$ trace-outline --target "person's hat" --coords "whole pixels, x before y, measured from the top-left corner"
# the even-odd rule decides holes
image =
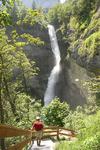
[[[40,120],[40,117],[38,116],[37,115],[36,120]]]

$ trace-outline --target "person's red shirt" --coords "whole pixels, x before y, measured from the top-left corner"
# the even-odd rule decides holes
[[[43,129],[43,127],[44,127],[42,122],[40,121],[35,121],[33,124],[33,128],[31,129],[36,129],[34,130],[39,131]]]

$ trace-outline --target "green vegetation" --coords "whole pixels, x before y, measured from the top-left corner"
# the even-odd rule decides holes
[[[67,128],[72,129],[77,132],[77,136],[75,140],[73,141],[58,141],[60,142],[56,144],[56,146],[55,150],[67,150],[65,149],[74,150],[98,150],[100,147],[100,125],[99,127],[100,121],[100,111],[98,106],[98,109],[93,107],[95,107],[94,105],[92,108],[87,106],[82,107],[78,106],[74,111],[71,110],[66,102],[62,103],[60,102],[58,98],[56,98],[47,106],[42,108],[41,116],[44,121],[46,124],[47,125],[54,125],[63,126]]]
[[[20,122],[21,118],[19,118],[20,115],[17,110],[19,106],[17,106],[18,102],[18,97],[22,94],[24,94],[26,98],[28,95],[29,90],[26,83],[27,81],[28,80],[35,75],[37,75],[38,69],[35,64],[35,62],[28,59],[24,51],[24,47],[30,44],[31,45],[36,45],[40,46],[44,44],[44,42],[40,40],[40,38],[39,37],[35,37],[35,38],[31,35],[27,33],[21,34],[17,32],[13,25],[17,24],[17,19],[14,21],[15,20],[10,20],[15,22],[11,23],[5,19],[11,18],[13,19],[10,13],[12,12],[14,6],[9,3],[9,5],[5,5],[6,1],[5,1],[1,7],[3,11],[0,12],[3,15],[1,15],[2,18],[0,19],[2,20],[0,26],[0,68],[0,93],[0,112],[1,110],[0,116],[1,114],[0,119],[1,123],[3,123],[7,122],[7,118],[11,115],[18,121],[16,123]],[[11,26],[13,30],[8,34],[7,33],[7,27],[8,27]],[[35,21],[37,19],[35,18],[34,18],[36,11],[34,12],[33,13],[29,15],[32,16]],[[18,8],[16,8],[16,10],[15,14],[18,14]],[[15,78],[14,75],[16,71],[18,72],[16,76]],[[22,20],[20,19],[22,14],[20,14],[19,21]],[[2,17],[3,16],[5,11],[5,17]],[[6,112],[6,111],[7,107],[9,111]],[[10,12],[9,14],[8,12],[10,8]],[[10,110],[11,108],[12,112]],[[28,104],[29,106],[29,101]],[[5,105],[5,109],[4,107]]]
[[[17,127],[26,128],[30,128],[33,120],[34,120],[36,114],[35,112],[39,111],[40,107],[41,107],[41,103],[35,102],[35,99],[31,97],[28,86],[27,85],[27,81],[33,77],[34,76],[38,74],[38,70],[39,70],[34,61],[32,61],[28,58],[27,57],[24,51],[24,47],[30,45],[40,46],[44,44],[45,43],[39,39],[41,38],[37,37],[33,37],[32,35],[28,33],[24,33],[22,34],[17,31],[19,30],[16,30],[16,25],[18,29],[18,21],[21,22],[20,25],[21,27],[21,23],[25,25],[27,19],[27,15],[26,15],[28,11],[30,12],[30,10],[24,12],[24,16],[26,20],[22,20],[23,13],[19,14],[19,11],[17,7],[14,11],[14,15],[12,14],[14,6],[15,8],[13,1],[3,1],[2,5],[0,7],[0,124],[6,124],[13,125]],[[37,17],[37,22],[35,17],[36,11],[31,10],[32,13],[28,14],[35,20],[33,25],[39,22]],[[5,148],[5,144],[4,139],[0,139],[0,146],[2,150],[6,149]],[[31,23],[32,22],[27,23],[30,25]],[[18,2],[20,1],[16,1],[16,3]]]
[[[48,21],[56,25],[57,30],[63,39],[64,42],[68,41],[70,45],[69,50],[72,54],[74,48],[78,53],[79,57],[87,56],[87,60],[94,57],[97,53],[98,55],[98,50],[100,46],[99,44],[100,38],[100,33],[98,33],[98,32],[100,28],[99,11],[98,7],[99,5],[99,1],[97,0],[88,0],[90,1],[80,0],[77,1],[73,0],[69,0],[63,5],[59,5],[50,10],[48,14]]]
[[[83,84],[89,87],[89,92],[91,93],[90,100],[87,105],[82,107],[78,106],[75,110],[71,110],[69,105],[65,102],[61,103],[59,98],[55,98],[48,106],[42,106],[41,100],[37,100],[37,97],[33,97],[27,84],[28,81],[38,74],[39,69],[36,65],[35,61],[30,60],[26,55],[24,50],[26,46],[34,45],[40,47],[46,44],[38,36],[33,37],[33,34],[26,32],[20,32],[20,28],[26,28],[24,29],[32,28],[34,31],[36,26],[39,26],[40,30],[45,29],[48,21],[49,22],[55,25],[57,33],[59,35],[59,39],[63,44],[68,43],[68,47],[66,49],[67,53],[73,54],[73,50],[77,53],[77,57],[81,59],[85,57],[87,62],[99,56],[100,52],[100,27],[99,8],[100,0],[71,0],[67,1],[64,5],[58,5],[53,8],[49,10],[48,14],[44,14],[42,9],[40,7],[37,11],[34,7],[34,9],[26,9],[19,0],[16,0],[16,5],[14,5],[14,0],[2,0],[2,4],[0,7],[0,124],[4,124],[13,125],[17,127],[26,128],[31,128],[32,122],[38,114],[40,115],[46,125],[63,126],[74,130],[78,132],[77,140],[72,142],[68,141],[60,142],[57,145],[56,149],[59,150],[100,150],[100,85],[100,76],[98,75],[100,72],[100,68],[94,71],[95,77]],[[5,146],[4,138],[0,140],[1,149],[4,150]],[[9,139],[8,141],[7,141],[9,146]]]
[[[100,17],[99,19],[100,14],[99,10],[100,2],[99,0],[87,0],[89,1],[81,0],[76,1],[74,0],[70,0],[63,4],[65,5],[60,5],[56,6],[50,10],[49,9],[48,18],[49,22],[55,25],[59,40],[63,43],[64,43],[68,42],[69,46],[70,47],[66,47],[66,51],[72,56],[75,55],[75,58],[77,58],[81,60],[84,59],[84,61],[88,63],[87,64],[97,57],[99,58],[100,56],[100,31],[99,33],[100,27]],[[68,115],[65,117],[64,122],[64,126],[75,130],[78,131],[77,140],[72,142],[70,141],[62,141],[57,144],[56,149],[57,150],[67,150],[65,149],[72,150],[99,150],[100,148],[100,131],[99,133],[100,127],[99,128],[100,121],[99,117],[100,115],[100,111],[98,111],[100,106],[100,67],[97,68],[92,71],[96,74],[92,79],[91,77],[91,81],[84,83],[84,85],[89,87],[89,94],[90,94],[87,106],[84,106],[82,109],[80,106],[75,110],[74,111],[70,110]]]
[[[82,55],[88,55],[88,57],[92,57],[99,53],[100,43],[100,32],[96,32],[94,33],[87,38],[85,39],[87,40],[83,41],[82,46],[78,51],[79,54]]]
[[[61,103],[59,99],[57,98],[55,98],[48,106],[43,108],[42,113],[42,117],[45,123],[45,124],[49,125],[60,126],[64,126],[64,119],[69,113],[69,107],[67,103],[65,102]]]
[[[99,127],[100,121],[100,111],[97,111],[97,113],[93,115],[87,116],[89,115],[83,114],[82,113],[82,112],[75,116],[75,114],[71,114],[74,115],[74,118],[72,117],[73,119],[72,118],[71,127],[73,124],[74,130],[76,127],[76,130],[78,133],[77,137],[78,139],[72,142],[70,141],[64,141],[63,143],[63,141],[57,144],[56,149],[56,150],[60,150],[62,147],[62,150],[67,150],[65,149],[74,150],[99,150],[100,146],[100,125]],[[70,122],[68,122],[69,123],[70,125]]]

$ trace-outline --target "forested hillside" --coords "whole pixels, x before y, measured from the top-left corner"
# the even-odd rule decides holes
[[[97,0],[90,0],[86,2],[87,1],[81,0],[77,0],[79,1],[71,0],[73,1],[68,1],[62,5],[58,5],[49,11],[48,16],[49,22],[55,25],[58,37],[58,42],[65,46],[66,52],[67,57],[68,55],[75,60],[77,64],[78,64],[84,68],[86,68],[86,70],[91,72],[94,74],[91,79],[92,81],[92,83],[87,83],[92,86],[91,90],[93,90],[98,95],[96,95],[99,101],[99,93],[98,91],[97,93],[97,88],[99,92],[99,88],[98,82],[100,78],[99,79],[100,71],[100,60],[99,62],[100,56],[100,2]]]
[[[51,22],[56,26],[57,30],[57,31],[60,35],[61,33],[62,39],[64,42],[68,42],[70,45],[69,49],[68,49],[72,56],[76,59],[80,57],[81,61],[76,60],[88,69],[94,69],[91,71],[98,71],[99,66],[99,62],[97,61],[99,56],[99,23],[100,25],[99,18],[100,11],[99,9],[99,5],[100,5],[98,0],[97,1],[91,0],[86,2],[83,0],[76,1],[72,0],[74,1],[67,1],[66,4],[62,5],[57,5],[53,10],[52,8],[49,12],[49,16],[50,22]],[[96,64],[91,64],[93,60],[94,58]]]
[[[0,124],[12,125],[12,126],[24,128],[30,128],[37,115],[42,118],[46,126],[50,125],[66,127],[77,131],[77,140],[73,142],[65,141],[58,142],[57,146],[54,148],[57,150],[100,150],[100,77],[100,0],[68,0],[63,4],[58,4],[48,10],[48,12],[41,7],[31,6],[34,8],[28,8],[19,0],[14,0],[8,1],[4,0],[0,0]],[[47,25],[52,24],[55,28],[61,53],[61,66],[62,68],[59,80],[56,84],[55,89],[56,96],[49,105],[45,106],[44,103],[44,96],[51,70],[55,63],[53,53],[52,55]],[[0,142],[1,150],[4,150],[9,144],[19,140],[15,138],[14,140],[10,139],[1,139]],[[35,5],[34,0],[32,5]]]
[[[87,1],[83,0],[77,0],[79,1],[71,0],[73,1],[68,1],[63,5],[58,5],[54,8],[49,11],[48,16],[50,23],[54,24],[57,30],[58,40],[66,46],[66,55],[69,55],[69,59],[72,58],[81,66],[85,68],[94,74],[91,79],[91,81],[84,83],[89,87],[90,93],[92,93],[90,100],[91,98],[91,100],[95,99],[96,105],[91,105],[93,101],[90,102],[90,107],[86,106],[85,109],[81,110],[81,108],[77,107],[76,111],[72,112],[66,117],[65,122],[65,126],[68,127],[72,128],[78,131],[78,141],[72,143],[68,142],[61,142],[57,144],[56,150],[62,150],[60,149],[67,150],[65,149],[72,150],[99,150],[100,148],[100,136],[98,124],[99,125],[99,121],[98,115],[100,115],[100,111],[98,111],[100,106],[99,103],[100,103],[100,50],[100,2],[97,0],[91,0]],[[96,110],[96,114],[92,114],[94,110]],[[99,106],[97,110],[96,109],[97,106]],[[96,95],[96,98],[93,96]],[[91,114],[93,115],[88,115]]]

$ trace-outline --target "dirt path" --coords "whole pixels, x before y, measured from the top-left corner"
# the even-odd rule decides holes
[[[30,150],[54,150],[54,148],[55,144],[50,140],[43,140],[42,139],[41,144],[40,146],[37,146],[36,141],[35,141]]]

